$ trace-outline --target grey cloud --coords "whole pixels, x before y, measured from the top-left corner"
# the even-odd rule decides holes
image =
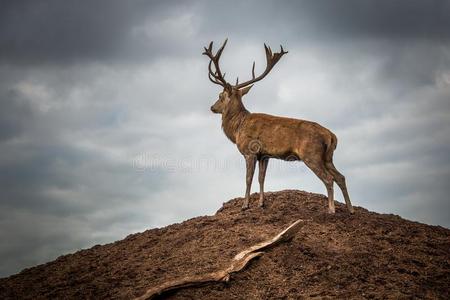
[[[120,144],[126,139],[114,114],[117,109],[117,99],[111,99],[107,88],[99,93],[91,92],[95,87],[86,85],[86,80],[92,82],[92,78],[73,81],[71,86],[65,78],[92,76],[86,71],[72,70],[79,75],[67,74],[67,70],[34,78],[35,68],[15,72],[15,78],[9,78],[2,72],[6,80],[1,85],[4,92],[0,117],[3,136],[0,145],[0,187],[1,193],[0,202],[1,236],[9,242],[0,246],[0,274],[4,275],[13,273],[24,267],[43,262],[60,254],[125,236],[132,231],[157,224],[158,216],[149,211],[136,214],[143,202],[151,203],[155,194],[166,188],[169,181],[163,169],[155,169],[151,172],[140,172],[132,163],[134,147],[126,156],[113,153],[111,148],[101,143]],[[112,140],[98,140],[103,133],[116,135]],[[136,142],[143,137],[133,134]],[[76,96],[79,90],[84,91],[81,97]],[[127,147],[132,148],[130,143],[123,143]],[[8,236],[14,231],[14,236]]]
[[[0,101],[2,104],[2,108],[0,111],[0,142],[5,140],[19,136],[23,131],[27,129],[27,121],[33,118],[33,111],[28,102],[20,98],[20,95],[11,90],[4,93],[4,95],[0,95]]]
[[[153,170],[153,172],[140,172],[132,165],[131,160],[123,163],[108,159],[101,153],[92,153],[78,150],[72,145],[59,144],[40,147],[25,145],[28,154],[17,162],[1,163],[0,186],[2,193],[0,208],[0,217],[2,225],[1,235],[6,235],[4,239],[9,241],[0,247],[1,262],[0,267],[0,274],[8,274],[24,267],[43,262],[58,255],[127,235],[129,230],[136,230],[156,221],[156,216],[149,218],[148,213],[135,220],[145,198],[151,199],[153,194],[167,187],[167,177],[164,170]],[[17,146],[14,154],[8,152],[3,145],[2,154],[10,157],[19,156]],[[111,229],[116,233],[111,237]],[[94,239],[92,235],[100,235]],[[15,236],[8,236],[13,232]]]
[[[380,81],[390,85],[392,89],[397,90],[399,94],[403,94],[409,90],[423,86],[431,86],[435,84],[439,75],[450,70],[450,53],[449,49],[450,41],[434,43],[426,41],[411,41],[404,45],[390,46],[386,45],[384,51],[379,51],[381,52],[379,56],[382,61],[382,65],[380,69],[379,76]]]

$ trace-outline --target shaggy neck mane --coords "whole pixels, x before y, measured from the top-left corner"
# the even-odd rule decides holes
[[[232,102],[222,114],[222,128],[226,136],[234,143],[236,143],[236,135],[242,122],[249,113],[249,111],[245,108],[240,99],[235,99],[237,100],[232,100]]]

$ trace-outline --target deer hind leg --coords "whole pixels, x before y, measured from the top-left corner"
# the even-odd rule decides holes
[[[346,185],[346,181],[344,175],[341,174],[336,168],[333,163],[334,162],[328,162],[327,161],[326,166],[328,170],[332,175],[337,184],[341,190],[345,200],[348,209],[350,213],[354,214],[354,209],[351,203],[350,199]]]
[[[246,190],[244,202],[242,208],[243,210],[248,208],[249,206],[249,202],[251,186],[255,169],[256,161],[256,156],[254,155],[245,155],[246,165]]]
[[[328,211],[331,215],[335,213],[334,197],[333,183],[334,185],[333,177],[329,172],[322,162],[305,161],[305,163],[319,178],[325,185],[327,190],[328,198]]]
[[[258,177],[260,188],[259,207],[264,207],[264,184],[266,171],[268,164],[269,158],[266,158],[262,157],[259,161],[259,179]]]

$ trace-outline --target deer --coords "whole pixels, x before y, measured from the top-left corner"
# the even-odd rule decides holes
[[[249,209],[250,191],[257,161],[259,169],[259,183],[260,189],[258,206],[264,208],[264,184],[267,167],[270,158],[280,159],[290,161],[302,161],[325,185],[328,197],[328,213],[335,214],[333,182],[336,182],[343,194],[347,208],[352,215],[354,212],[347,189],[345,177],[336,168],[333,163],[333,154],[337,145],[337,137],[328,129],[315,122],[260,113],[251,113],[245,107],[241,98],[248,93],[255,83],[265,78],[282,57],[289,52],[280,45],[280,52],[273,53],[270,47],[264,44],[266,60],[266,68],[259,76],[255,76],[255,61],[252,67],[252,78],[247,81],[240,83],[238,77],[234,86],[225,80],[225,75],[220,68],[219,61],[228,40],[227,38],[214,55],[213,50],[213,40],[204,50],[203,54],[209,58],[208,71],[208,79],[215,84],[220,85],[223,89],[219,94],[219,98],[211,107],[211,112],[222,115],[222,129],[228,139],[237,146],[238,151],[244,156],[246,164],[246,190],[242,210]]]

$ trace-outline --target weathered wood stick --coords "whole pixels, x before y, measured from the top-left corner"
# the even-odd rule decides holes
[[[302,219],[299,219],[292,224],[277,235],[271,239],[265,241],[252,246],[249,248],[237,254],[234,258],[235,261],[241,259],[248,254],[259,250],[263,250],[267,248],[275,245],[282,242],[290,240],[299,230],[304,224]]]
[[[157,296],[170,291],[188,287],[199,286],[215,282],[228,282],[232,273],[238,272],[245,268],[251,260],[262,255],[264,252],[258,250],[263,250],[282,242],[290,240],[300,228],[304,225],[303,220],[299,219],[274,237],[266,241],[257,244],[237,254],[233,259],[230,266],[225,269],[203,275],[192,276],[188,276],[175,280],[169,281],[158,286],[149,289],[141,296],[134,299],[137,300],[146,300],[155,298]]]

